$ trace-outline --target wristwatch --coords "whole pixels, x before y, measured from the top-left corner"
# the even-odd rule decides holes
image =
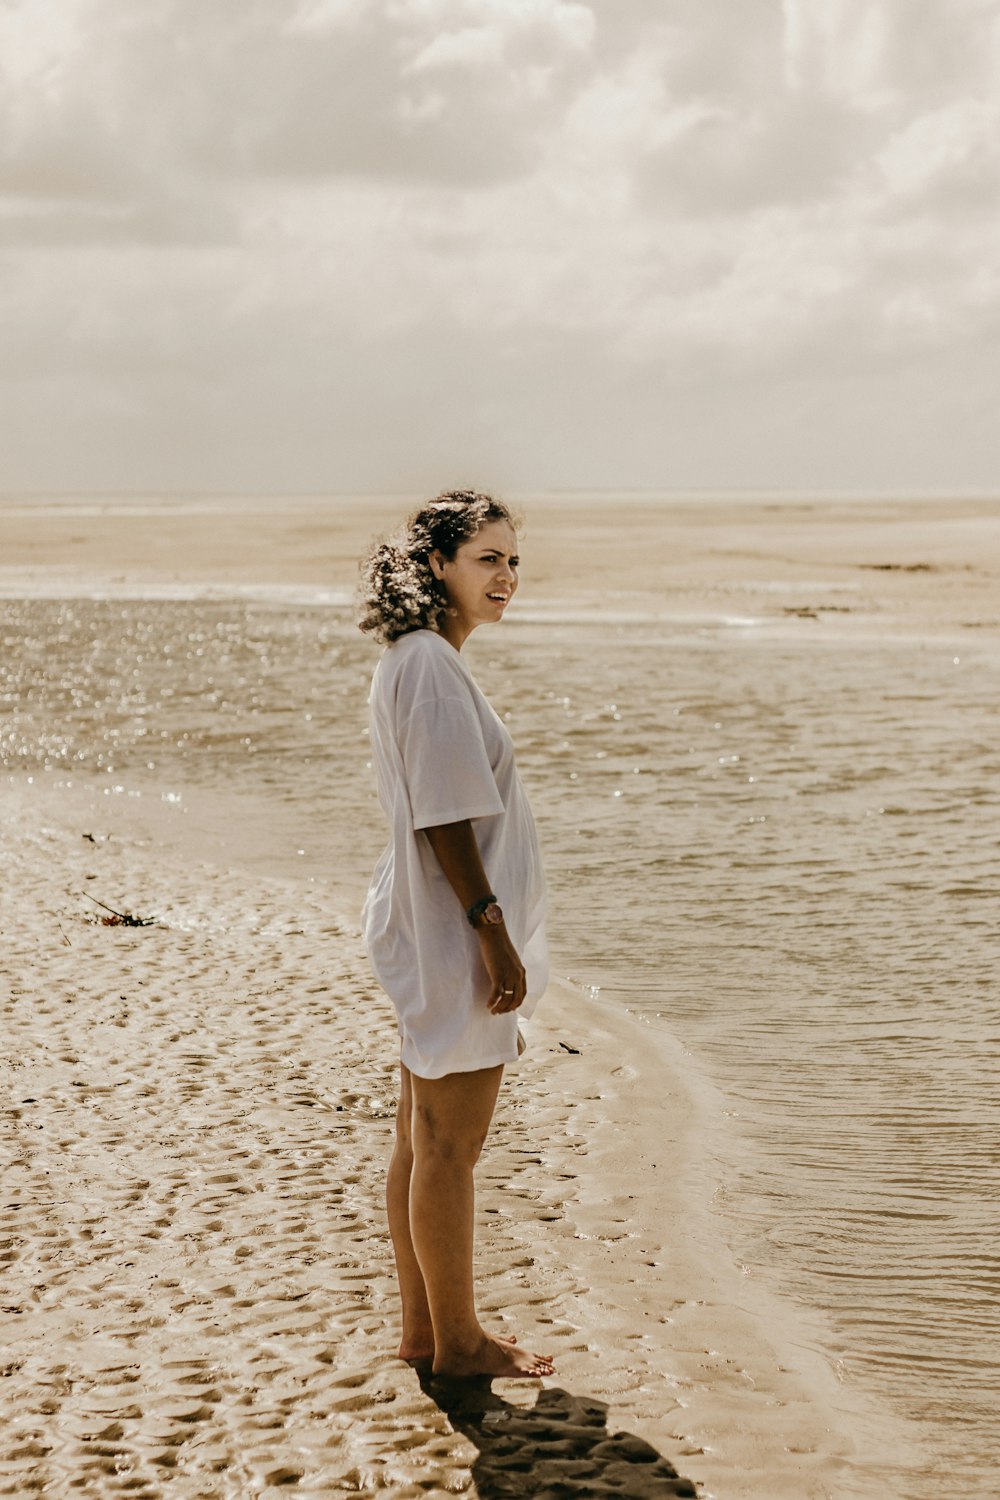
[[[469,922],[475,928],[499,925],[504,919],[502,910],[498,903],[495,895],[489,893],[469,907],[466,914]]]

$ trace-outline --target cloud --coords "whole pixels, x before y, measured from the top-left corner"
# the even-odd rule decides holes
[[[889,42],[890,22],[884,5],[867,0],[826,0],[822,6],[811,5],[808,0],[784,0],[786,81],[793,90],[817,92],[865,107],[876,107],[886,99],[886,64],[890,53]]]
[[[183,158],[184,121],[176,103],[182,90],[160,92],[149,60],[165,45],[163,6],[151,5],[142,24],[122,9],[96,0],[69,0],[50,26],[40,26],[36,7],[14,1],[0,10],[0,239],[4,243],[75,244],[93,242],[198,242],[231,238],[236,220],[226,184],[206,182]]]
[[[594,28],[589,8],[566,0],[526,0],[505,4],[495,0],[411,0],[383,7],[371,6],[354,28],[304,32],[295,24],[275,28],[273,7],[245,37],[241,71],[245,88],[233,101],[226,137],[207,130],[201,148],[213,160],[251,172],[284,175],[360,175],[406,182],[455,183],[474,189],[529,172],[581,69]]]
[[[71,238],[224,237],[233,224],[224,202],[242,177],[362,177],[391,181],[453,182],[472,189],[529,171],[587,52],[594,28],[590,9],[569,0],[440,0],[366,6],[330,0],[290,7],[281,0],[251,0],[241,7],[189,6],[182,0],[149,0],[137,11],[110,0],[75,0],[58,27],[39,29],[35,7],[16,3],[0,13],[4,103],[0,110],[0,172],[15,238]]]
[[[995,83],[1000,25],[992,0],[909,0],[905,7],[888,0],[825,0],[821,6],[810,0],[783,0],[785,75],[788,86],[807,93],[832,96],[863,110],[911,109],[950,90],[965,93],[987,90]]]
[[[367,461],[375,484],[400,482],[408,462],[481,461],[557,477],[560,465],[657,481],[657,410],[679,413],[662,448],[677,474],[713,456],[695,433],[722,415],[758,466],[771,461],[738,414],[740,391],[766,427],[791,391],[872,390],[884,381],[886,421],[896,385],[930,402],[934,381],[911,373],[966,350],[972,380],[983,377],[982,329],[993,327],[1000,290],[994,252],[998,184],[1000,29],[986,0],[914,0],[904,19],[887,0],[800,1],[720,0],[618,0],[614,7],[554,0],[245,0],[238,7],[167,0],[63,0],[43,27],[33,4],[0,3],[0,240],[0,376],[13,433],[0,477],[158,474],[175,483],[293,484],[359,483]],[[60,451],[44,439],[55,409],[67,417]],[[801,396],[820,451],[821,407]]]
[[[645,154],[638,171],[647,201],[665,211],[686,215],[741,216],[757,207],[786,203],[802,203],[829,198],[853,169],[863,133],[833,101],[782,98],[765,107],[706,106],[689,112],[685,121],[669,141]]]
[[[977,210],[996,208],[1000,176],[1000,102],[995,99],[968,98],[956,100],[917,116],[891,135],[876,156],[875,165],[890,199],[898,205],[930,204],[951,210],[964,206]]]

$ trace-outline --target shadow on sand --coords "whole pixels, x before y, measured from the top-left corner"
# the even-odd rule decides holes
[[[651,1446],[633,1434],[607,1431],[608,1404],[558,1388],[541,1389],[531,1410],[510,1404],[492,1392],[490,1380],[452,1382],[420,1373],[421,1389],[447,1416],[454,1429],[467,1437],[480,1451],[471,1469],[479,1500],[517,1500],[517,1496],[540,1500],[614,1493],[637,1500],[660,1500],[697,1496],[696,1484],[683,1476]]]

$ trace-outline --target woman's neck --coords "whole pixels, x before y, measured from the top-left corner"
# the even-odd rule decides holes
[[[439,632],[456,651],[460,652],[463,644],[470,634],[473,627],[466,627],[454,614],[446,613],[439,620]]]

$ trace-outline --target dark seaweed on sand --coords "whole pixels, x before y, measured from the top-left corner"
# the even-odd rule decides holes
[[[99,919],[102,925],[113,926],[144,927],[155,923],[156,919],[152,917],[140,917],[130,912],[120,912],[84,892],[87,899],[92,901],[109,914]]]

